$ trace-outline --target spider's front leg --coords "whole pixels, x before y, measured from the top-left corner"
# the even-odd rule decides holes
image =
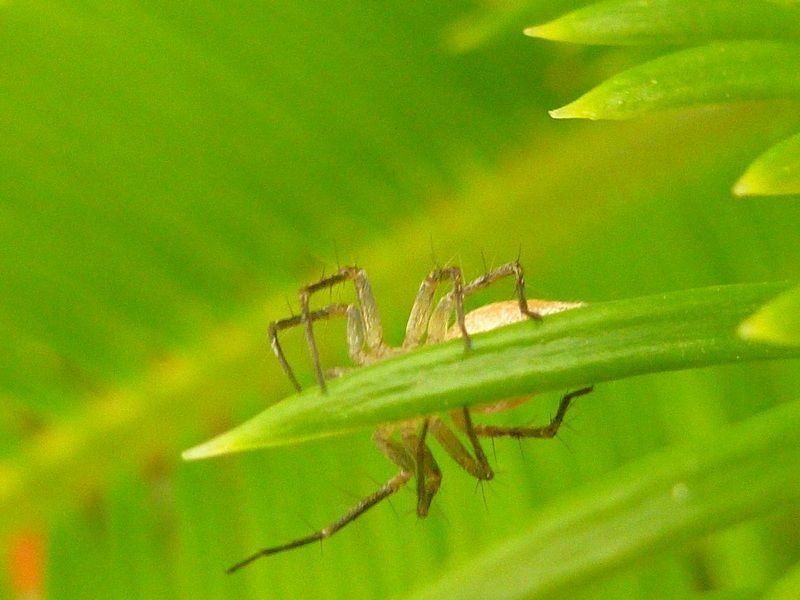
[[[284,354],[278,339],[278,331],[302,325],[313,363],[316,377],[322,391],[326,391],[325,379],[313,331],[313,321],[339,316],[347,316],[347,339],[349,356],[357,364],[363,364],[369,357],[386,353],[387,348],[383,340],[383,332],[376,304],[365,271],[355,266],[348,266],[340,269],[334,274],[301,289],[299,293],[301,311],[299,315],[273,322],[269,327],[269,337],[271,346],[283,369],[297,391],[302,389]],[[315,311],[310,310],[310,297],[315,292],[335,286],[348,280],[353,281],[356,291],[358,307],[354,304],[332,304]]]
[[[301,289],[299,294],[301,309],[300,320],[304,323],[306,339],[312,358],[318,383],[324,393],[327,389],[316,343],[313,333],[313,322],[309,305],[310,297],[313,293],[347,281],[353,281],[360,307],[360,326],[363,331],[363,342],[369,352],[380,353],[386,349],[383,339],[383,331],[375,300],[365,271],[355,266],[347,266],[340,269],[333,275]]]
[[[287,318],[271,322],[268,328],[268,335],[271,347],[285,373],[298,393],[302,389],[291,367],[288,362],[284,353],[278,337],[278,332],[287,329],[298,326],[303,324],[303,320],[300,315]],[[330,305],[321,310],[311,312],[309,315],[310,320],[326,319],[334,316],[338,316],[347,314],[350,307],[342,304]]]

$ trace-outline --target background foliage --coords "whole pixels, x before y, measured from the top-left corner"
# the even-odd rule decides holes
[[[369,270],[390,340],[399,340],[416,286],[435,261],[457,261],[469,276],[502,262],[522,253],[532,296],[600,301],[715,284],[798,278],[796,254],[800,209],[794,199],[733,200],[729,189],[756,155],[800,129],[797,106],[787,100],[694,108],[615,123],[552,122],[545,111],[565,104],[609,76],[661,53],[652,48],[591,49],[524,38],[521,30],[573,8],[573,2],[526,3],[500,10],[451,1],[391,6],[352,2],[242,4],[12,0],[0,5],[0,241],[0,526],[7,555],[0,588],[7,597],[97,598],[404,597],[502,543],[542,512],[653,452],[695,442],[796,398],[800,377],[793,362],[761,363],[646,376],[604,384],[574,407],[560,442],[496,443],[497,479],[483,489],[443,459],[444,485],[428,520],[416,521],[411,494],[402,493],[323,545],[272,557],[231,578],[222,569],[258,547],[291,539],[329,521],[393,472],[364,433],[197,463],[181,463],[179,451],[246,419],[291,390],[265,344],[267,321],[289,312],[297,286],[342,263],[356,261]],[[755,517],[678,539],[636,562],[617,564],[571,591],[586,597],[672,597],[713,590],[749,597],[769,589],[797,564],[800,551],[797,504],[788,502]],[[326,364],[345,363],[342,328],[332,323],[320,340]],[[505,420],[545,422],[557,398],[547,393]],[[305,382],[313,380],[299,336],[287,344]]]

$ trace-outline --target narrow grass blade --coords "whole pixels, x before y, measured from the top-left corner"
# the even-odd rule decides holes
[[[800,285],[769,301],[754,314],[746,319],[738,328],[739,335],[744,339],[790,346],[800,346]]]
[[[739,323],[765,301],[787,288],[787,284],[771,283],[704,288],[612,302],[593,304],[546,318],[544,322],[525,322],[473,337],[473,350],[466,354],[460,340],[424,348],[351,373],[330,383],[327,395],[314,387],[275,405],[240,426],[184,453],[185,459],[196,459],[255,448],[282,445],[375,426],[379,424],[552,389],[565,389],[646,373],[690,368],[728,362],[800,356],[800,349],[788,349],[744,341],[734,333]]]
[[[753,162],[735,185],[732,192],[738,196],[755,195],[767,195],[800,194],[800,133],[783,141],[769,149]]]
[[[562,498],[553,504],[524,532],[446,575],[442,580],[420,592],[415,598],[491,598],[502,599],[533,598],[549,595],[563,597],[580,585],[658,551],[765,512],[773,508],[800,500],[800,454],[797,450],[797,441],[800,437],[800,401],[773,409],[693,445],[658,453],[613,473],[606,479],[585,489],[577,496]]]
[[[610,45],[665,44],[694,44],[727,39],[800,39],[800,4],[785,4],[760,0],[664,0],[610,0],[589,5],[544,24],[526,29],[525,35],[558,41]]]
[[[637,66],[611,77],[570,104],[549,112],[553,118],[623,119],[638,117],[653,111],[692,105],[776,98],[800,98],[800,44],[773,42],[748,41],[744,42],[720,42],[667,55]]]

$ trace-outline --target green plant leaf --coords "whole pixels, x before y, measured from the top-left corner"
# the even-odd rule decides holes
[[[793,600],[800,595],[800,564],[796,565],[770,588],[767,593],[763,596],[764,600]]]
[[[431,244],[439,261],[460,262],[469,276],[482,272],[481,249],[488,263],[506,261],[521,248],[532,295],[610,300],[726,282],[779,280],[792,273],[800,213],[782,203],[729,203],[729,176],[767,135],[789,137],[796,113],[788,104],[736,106],[677,119],[667,114],[609,127],[567,127],[549,120],[542,108],[607,72],[624,53],[526,42],[521,29],[574,9],[581,0],[383,4],[336,2],[239,4],[144,2],[4,2],[0,64],[5,75],[0,104],[0,302],[0,542],[7,558],[0,573],[0,597],[76,598],[389,598],[441,576],[533,519],[543,504],[642,456],[763,410],[800,389],[795,361],[776,361],[652,375],[606,383],[576,408],[560,441],[530,445],[523,456],[511,442],[497,442],[498,481],[487,489],[488,511],[459,467],[442,460],[445,483],[428,520],[415,522],[412,490],[370,513],[324,546],[288,553],[228,579],[222,569],[264,543],[279,542],[328,522],[393,470],[363,433],[216,460],[180,463],[180,450],[240,423],[288,393],[289,387],[264,338],[268,320],[288,313],[285,299],[335,264],[355,261],[369,269],[389,340],[400,339],[410,300],[431,264]],[[800,558],[793,514],[719,533],[689,548],[679,542],[657,559],[631,565],[622,576],[594,583],[591,598],[686,597],[698,590],[695,566],[701,563],[715,591],[770,584]],[[453,57],[442,48],[443,26],[468,21],[467,10],[480,22],[466,40],[492,41],[486,50]],[[19,535],[40,541],[42,586],[20,590],[18,575],[35,571],[10,551]],[[496,419],[510,424],[544,420],[555,392]],[[330,365],[346,360],[338,323],[320,333],[320,348]],[[287,351],[300,362],[307,358],[300,335],[286,337]],[[297,362],[300,380],[312,378]]]
[[[667,55],[629,69],[610,78],[571,103],[549,113],[555,118],[624,119],[639,117],[652,111],[701,104],[775,98],[800,98],[800,45],[791,43],[746,41],[748,42],[720,42]]]
[[[689,44],[728,39],[800,39],[800,5],[754,0],[655,0],[644,2],[637,0],[610,0],[592,4],[569,13],[547,23],[525,29],[525,35],[552,40],[588,44],[621,45],[654,44]]]
[[[800,286],[789,290],[768,302],[751,316],[741,323],[738,329],[739,335],[744,339],[791,346],[800,346]]]
[[[754,195],[767,195],[800,194],[800,133],[773,146],[755,160],[748,168],[733,188],[733,193],[739,196]]]
[[[465,355],[460,340],[427,347],[355,372],[330,383],[327,395],[315,387],[278,403],[242,425],[184,453],[185,459],[196,459],[262,447],[282,445],[375,426],[382,423],[528,394],[535,391],[574,387],[640,374],[730,362],[800,355],[797,350],[779,351],[772,347],[744,342],[734,334],[736,325],[763,300],[785,288],[785,284],[760,284],[707,288],[591,305],[546,318],[544,323],[526,322],[474,337],[473,350]]]
[[[693,444],[658,453],[621,469],[578,493],[556,500],[522,533],[445,575],[439,582],[421,591],[415,598],[485,598],[489,581],[493,598],[512,599],[564,594],[591,579],[673,544],[685,541],[800,499],[800,454],[797,450],[797,440],[800,435],[800,402],[794,402],[771,410]]]

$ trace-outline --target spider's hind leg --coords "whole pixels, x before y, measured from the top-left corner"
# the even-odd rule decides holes
[[[468,409],[464,408],[460,411],[453,411],[459,414],[459,426],[464,430],[472,446],[475,456],[473,457],[453,432],[440,418],[435,416],[430,418],[430,430],[441,446],[454,461],[464,470],[477,479],[482,481],[493,479],[494,473],[473,428]]]
[[[231,574],[260,558],[303,546],[326,539],[362,515],[371,508],[390,496],[406,485],[413,475],[415,470],[415,456],[418,452],[416,446],[410,451],[406,444],[391,439],[391,429],[382,427],[375,431],[373,439],[379,450],[390,460],[400,468],[399,472],[374,492],[360,501],[343,515],[325,527],[313,533],[278,546],[264,548],[258,551],[227,569],[227,573]],[[420,441],[424,444],[424,435]]]
[[[417,433],[415,424],[410,424],[401,428],[401,436],[402,444],[410,455],[414,457],[415,475],[417,482],[417,515],[423,518],[427,516],[430,505],[440,486],[442,476],[441,471],[432,453],[425,442],[430,423],[430,419],[425,419],[422,424],[419,433]]]
[[[375,442],[388,458],[400,466],[400,471],[377,490],[362,500],[339,518],[325,527],[311,534],[281,545],[262,549],[258,551],[227,569],[227,573],[230,574],[246,566],[260,558],[296,548],[326,539],[362,515],[368,510],[401,489],[411,478],[413,471],[413,461],[408,455],[403,445],[391,439],[380,430],[375,433]]]
[[[476,435],[486,437],[540,438],[554,438],[563,422],[564,417],[574,398],[588,394],[593,390],[593,386],[589,386],[569,393],[563,396],[559,404],[556,414],[552,418],[548,425],[535,427],[524,426],[518,427],[499,426],[479,424],[471,425]]]

